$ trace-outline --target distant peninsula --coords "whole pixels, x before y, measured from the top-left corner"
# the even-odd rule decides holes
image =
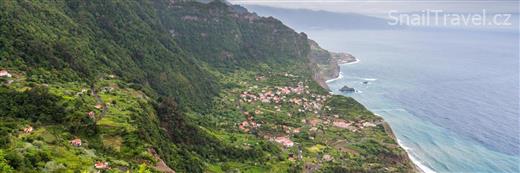
[[[315,73],[313,78],[324,88],[329,89],[325,81],[339,77],[340,69],[340,64],[350,63],[358,60],[352,55],[347,53],[341,53],[331,52],[326,50],[322,48],[314,41],[309,39],[310,52],[308,56],[309,61],[311,62],[311,66]]]

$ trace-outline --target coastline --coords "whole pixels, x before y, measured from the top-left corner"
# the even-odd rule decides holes
[[[336,64],[339,66],[344,65],[350,65],[355,64],[360,62],[361,61],[357,58],[354,58],[354,61],[350,61]],[[339,72],[336,78],[326,80],[325,83],[327,83],[335,81],[343,78],[343,74],[340,69]],[[339,68],[341,68],[340,66]]]
[[[402,144],[402,143],[395,135],[392,129],[388,123],[384,120],[383,116],[373,113],[377,116],[383,118],[384,121],[383,126],[387,134],[396,141],[396,142],[406,153],[406,158],[411,161],[412,167],[414,172],[425,173],[434,173],[436,172],[432,170],[428,167],[422,164],[419,160],[410,153],[412,152],[410,148]],[[360,62],[359,58],[354,58],[354,61],[352,61],[336,64],[338,65],[340,69],[338,74],[336,78],[330,79],[325,81],[325,82],[328,86],[328,83],[341,79],[344,77],[342,72],[341,71],[341,65],[350,65],[355,64]]]
[[[352,56],[353,60],[343,61],[338,62],[338,65],[344,65],[351,64],[355,64],[360,62],[360,59],[357,58]]]
[[[413,165],[411,166],[415,169],[413,170],[420,173],[434,173],[436,172],[432,170],[423,164],[415,157],[411,154],[411,148],[408,147],[403,144],[402,143],[395,135],[389,123],[385,121],[383,124],[383,126],[387,134],[393,138],[398,144],[406,153],[408,158],[411,162]],[[375,115],[380,117],[383,118],[381,115],[374,113]]]
[[[414,165],[413,165],[417,172],[424,173],[435,173],[435,171],[434,171],[420,162],[418,158],[414,157],[411,153],[411,149],[402,144],[400,140],[396,138],[396,140],[399,146],[400,146],[404,149],[407,154],[408,158],[411,160]]]

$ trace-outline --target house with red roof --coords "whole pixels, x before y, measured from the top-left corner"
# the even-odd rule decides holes
[[[294,142],[289,139],[290,138],[283,136],[279,136],[281,137],[277,137],[273,140],[276,142],[281,144],[286,147],[290,147],[294,146]]]
[[[98,162],[100,161],[96,162],[94,166],[95,166],[96,169],[110,169],[110,167],[108,163],[109,162]]]
[[[31,133],[33,131],[33,127],[31,126],[29,126],[23,129],[24,133]]]
[[[8,77],[9,78],[13,76],[6,70],[0,70],[0,77]]]
[[[81,139],[77,138],[75,139],[70,141],[69,143],[74,146],[76,147],[80,147],[82,144],[82,143]]]

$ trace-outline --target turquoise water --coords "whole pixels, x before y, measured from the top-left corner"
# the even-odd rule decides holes
[[[305,30],[307,34],[326,49],[343,52],[348,52],[360,59],[359,63],[342,65],[341,69],[343,77],[328,83],[331,89],[337,94],[343,94],[337,90],[346,84],[360,91],[349,95],[353,97],[390,123],[400,143],[419,166],[427,172],[519,172],[520,154],[519,73],[519,55],[518,32],[512,32],[445,30],[357,30],[343,31],[321,30]],[[366,80],[369,84],[362,84]]]

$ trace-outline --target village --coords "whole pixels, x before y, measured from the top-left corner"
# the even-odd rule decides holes
[[[360,153],[353,146],[359,142],[359,137],[349,138],[348,136],[361,135],[379,128],[382,123],[379,119],[353,118],[349,115],[344,115],[345,110],[337,111],[335,106],[330,104],[338,98],[326,92],[317,92],[312,83],[297,76],[286,73],[279,74],[255,75],[248,80],[242,80],[238,82],[242,85],[230,91],[224,91],[225,106],[233,107],[237,113],[235,121],[228,121],[234,128],[228,129],[231,134],[243,134],[238,141],[243,141],[243,147],[248,148],[259,144],[254,141],[265,141],[281,149],[285,160],[280,164],[303,163],[306,170],[318,170],[320,163],[331,163],[349,157],[357,157]],[[68,89],[62,88],[54,90],[68,97],[88,99],[88,104],[81,110],[81,115],[102,130],[104,134],[102,138],[101,144],[116,151],[123,143],[117,143],[118,138],[113,138],[111,134],[116,134],[129,129],[125,118],[131,105],[125,102],[129,96],[139,98],[143,98],[139,92],[129,92],[115,84],[117,77],[108,74],[93,85],[73,85]],[[89,169],[101,172],[129,169],[125,166],[121,166],[120,161],[105,157],[92,157],[82,154],[78,156],[88,158]],[[70,134],[62,144],[74,151],[84,151],[92,149],[94,141],[88,136],[76,134]],[[19,130],[21,136],[39,135],[48,128],[36,123],[26,123]],[[171,171],[152,148],[146,147],[146,152],[152,154],[156,163],[151,167]],[[78,128],[87,129],[93,127],[83,123]],[[8,72],[2,73],[5,78],[15,76]],[[44,87],[56,88],[55,84],[49,84]],[[279,80],[278,85],[272,85],[273,80]],[[149,164],[153,162],[145,162]]]
[[[296,135],[304,132],[311,134],[308,139],[313,140],[315,135],[321,133],[322,129],[333,128],[354,133],[359,132],[366,128],[373,128],[381,124],[383,121],[353,120],[342,119],[338,114],[331,114],[332,107],[326,105],[328,101],[333,96],[329,93],[323,94],[314,93],[304,81],[299,81],[293,86],[262,87],[261,83],[270,79],[264,76],[255,76],[256,84],[246,87],[245,91],[241,91],[238,97],[239,98],[238,107],[240,107],[245,120],[237,124],[239,130],[244,133],[248,133],[256,135],[266,140],[279,144],[283,148],[288,149],[296,147],[295,151],[289,153],[289,159],[293,161],[302,160],[302,146],[292,139]],[[266,121],[266,116],[278,116],[285,117],[289,120],[296,120],[299,125],[293,126]],[[325,161],[331,161],[335,157],[329,154],[325,154],[319,159]],[[296,78],[295,76],[285,73],[284,77],[291,78]],[[268,124],[270,128],[264,126]]]

